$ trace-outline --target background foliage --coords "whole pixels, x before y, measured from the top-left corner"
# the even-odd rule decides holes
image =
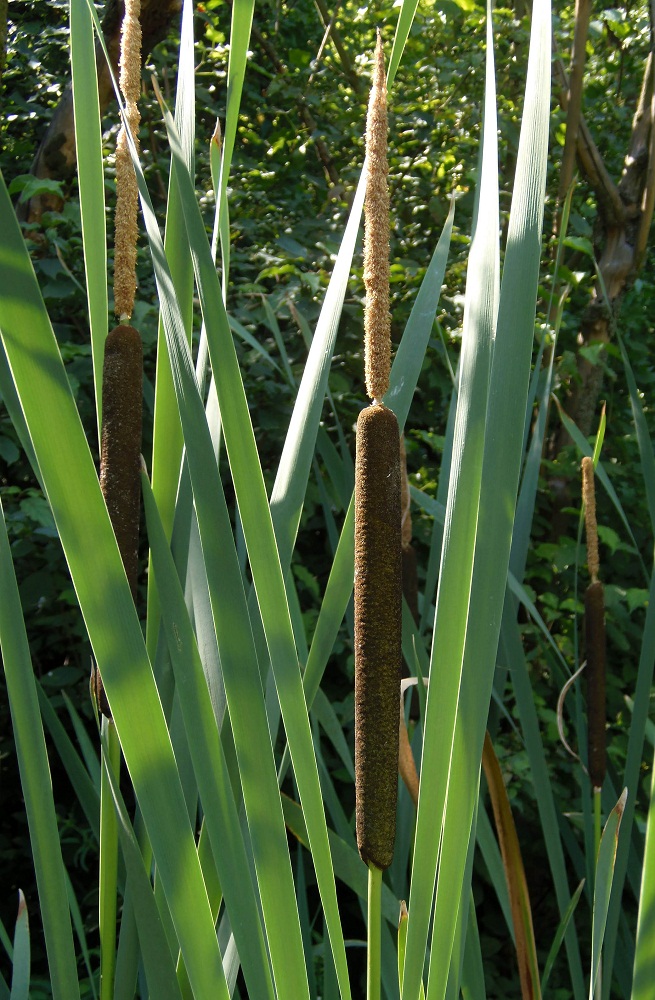
[[[299,378],[306,354],[306,333],[313,328],[358,176],[374,23],[381,23],[387,44],[391,41],[390,11],[381,4],[360,7],[348,0],[334,14],[332,39],[317,58],[325,30],[318,3],[280,1],[258,4],[230,190],[232,255],[229,312],[270,354],[270,361],[236,337],[264,471],[270,488],[294,396],[278,367]],[[411,483],[433,497],[437,493],[451,378],[458,354],[484,80],[483,11],[473,0],[424,2],[418,8],[391,108],[392,334],[399,338],[444,221],[451,192],[457,195],[456,227],[438,317],[407,430],[407,457]],[[66,727],[68,698],[95,732],[87,688],[90,652],[54,526],[4,409],[0,408],[0,485],[36,671]],[[604,359],[608,426],[602,459],[635,534],[636,550],[604,492],[597,499],[607,605],[609,753],[617,772],[622,772],[631,714],[623,696],[633,688],[648,590],[636,553],[647,559],[652,546],[630,404],[617,346],[611,344]],[[69,77],[66,2],[10,2],[0,141],[0,166],[16,197],[36,190],[26,174],[49,118]],[[563,656],[571,662],[580,639],[581,586],[579,580],[577,453],[572,446],[556,449],[558,417],[553,405],[526,575],[527,588]],[[92,449],[96,435],[76,184],[63,183],[64,206],[24,229]],[[619,176],[650,35],[647,5],[639,1],[597,12],[589,33],[585,116],[611,174]],[[539,943],[551,941],[557,923],[527,755],[510,710],[499,722],[499,753],[522,844]],[[197,190],[209,221],[214,199],[207,153],[216,118],[224,119],[229,5],[207,0],[196,12],[197,130]],[[35,901],[29,839],[23,814],[6,697],[0,694],[0,816],[0,919],[13,927],[18,886]],[[502,213],[509,211],[530,13],[519,1],[496,11]],[[324,411],[325,461],[344,433],[352,451],[354,422],[363,397],[362,320],[363,284],[359,270],[350,282],[329,384],[335,408]],[[564,406],[575,378],[580,320],[595,274],[578,241],[593,239],[597,205],[583,182],[575,190],[566,263],[571,290],[565,305],[556,361],[556,393]],[[332,559],[330,519],[340,524],[349,490],[326,494],[320,474],[310,485],[293,567],[306,621],[313,624]],[[559,800],[579,810],[579,772],[558,741],[555,709],[563,677],[543,638],[526,617],[522,627],[551,778]],[[51,760],[65,858],[92,942],[97,909],[96,848],[54,753]],[[652,434],[655,366],[650,346],[655,285],[651,250],[621,305],[620,324]],[[176,58],[175,33],[151,54],[143,79],[142,157],[156,208],[164,208],[167,184],[166,142],[149,75],[156,72],[169,98]],[[482,861],[477,859],[476,899],[489,996],[509,996],[516,988],[515,962]],[[349,743],[353,743],[352,646],[347,615],[324,685]],[[146,345],[146,413],[152,413],[158,302],[143,247],[136,321]],[[546,231],[552,223],[564,114],[553,104]],[[348,816],[354,807],[351,780],[328,743],[324,751]],[[565,58],[570,46],[574,6],[556,5],[555,43]],[[116,114],[112,106],[105,121],[108,203],[111,212]],[[417,510],[413,519],[421,582],[432,522]],[[641,823],[652,777],[644,765],[638,819]],[[38,935],[32,935],[35,979],[45,958]],[[537,329],[544,329],[550,288],[544,284]],[[360,916],[353,896],[353,936],[361,935]],[[625,915],[633,930],[637,915],[632,903]],[[149,464],[148,416],[143,451]]]

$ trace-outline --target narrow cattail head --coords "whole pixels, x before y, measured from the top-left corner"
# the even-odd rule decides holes
[[[358,419],[355,486],[355,750],[357,843],[364,862],[385,870],[393,859],[395,834],[399,741],[399,714],[402,619],[402,593],[399,429],[394,412],[381,405],[374,405],[363,410]]]
[[[582,460],[581,466],[582,470],[582,495],[584,505],[587,551],[588,568],[593,583],[598,579],[599,567],[599,556],[595,496],[594,467],[593,460],[586,455]]]
[[[114,293],[116,315],[123,321],[130,318],[133,311],[136,286],[136,259],[138,196],[138,188],[125,130],[123,125],[118,136],[116,154],[116,174],[117,200],[115,214],[115,238]],[[132,137],[138,149],[138,130],[140,119],[137,103],[140,91],[141,43],[140,0],[126,0],[121,39],[120,68],[120,85],[126,104],[126,115]]]
[[[373,80],[369,103],[366,128],[366,167],[367,173],[365,205],[364,264],[364,280],[366,292],[365,319],[365,374],[367,395],[375,401],[381,401],[388,389],[391,359],[389,296],[389,206],[387,148],[387,91],[381,35],[378,31]]]
[[[606,769],[606,650],[604,592],[602,583],[596,580],[588,586],[585,593],[585,620],[587,699],[588,751],[588,770],[594,788],[602,788]]]

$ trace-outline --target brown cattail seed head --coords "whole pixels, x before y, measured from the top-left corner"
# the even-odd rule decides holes
[[[366,292],[365,319],[365,369],[366,391],[371,399],[380,402],[388,389],[391,355],[389,300],[389,206],[387,150],[387,97],[383,50],[380,33],[378,32],[373,80],[368,110],[366,130],[366,165],[367,173],[365,205],[364,264],[364,280]]]
[[[117,200],[115,214],[115,242],[114,287],[115,311],[121,320],[130,318],[133,311],[136,286],[136,257],[138,197],[138,188],[124,127],[119,132],[116,153],[116,174]],[[121,39],[120,72],[120,85],[126,104],[126,115],[132,137],[138,149],[138,130],[140,119],[137,103],[140,91],[141,41],[140,0],[126,0]]]
[[[594,467],[593,460],[586,455],[582,460],[581,466],[582,470],[582,495],[584,504],[588,568],[593,583],[597,580],[599,569],[599,557],[595,497]]]
[[[132,592],[136,593],[138,536],[140,500],[140,468],[142,405],[142,345],[139,333],[131,326],[119,325],[110,332],[106,340],[103,373],[103,410],[101,444],[100,484],[108,509]]]
[[[140,504],[140,464],[142,409],[142,345],[139,333],[131,326],[119,325],[110,332],[105,343],[103,377],[100,483],[132,594],[136,598],[138,564],[138,547]],[[104,714],[110,715],[99,676],[95,685],[97,699]]]
[[[588,585],[585,595],[585,618],[587,701],[588,729],[588,767],[590,777],[594,788],[602,788],[606,769],[606,710],[605,677],[606,667],[604,594],[603,585],[599,580]]]
[[[355,487],[355,750],[357,842],[360,854],[365,863],[385,870],[392,862],[395,837],[399,734],[399,709],[402,621],[402,590],[399,429],[394,413],[381,404],[364,409],[358,418]]]

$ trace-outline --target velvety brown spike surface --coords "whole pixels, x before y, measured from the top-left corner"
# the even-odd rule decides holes
[[[602,788],[606,769],[606,746],[605,641],[605,618],[603,585],[599,580],[589,585],[585,593],[585,617],[587,700],[588,728],[588,767],[591,780],[595,788]]]
[[[109,333],[105,345],[103,376],[100,483],[132,593],[136,598],[138,563],[138,543],[140,508],[140,465],[142,410],[142,345],[139,333],[131,326],[119,325]],[[99,675],[95,681],[96,697],[104,714],[111,718]]]
[[[358,418],[355,485],[355,749],[357,842],[360,854],[365,863],[385,870],[391,863],[394,851],[398,763],[402,619],[401,502],[399,432],[395,414],[381,404],[364,409]]]

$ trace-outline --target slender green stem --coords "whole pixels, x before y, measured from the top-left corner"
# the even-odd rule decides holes
[[[108,779],[104,767],[101,771],[100,834],[99,917],[101,969],[100,1000],[110,1000],[113,996],[116,959],[116,928],[118,841],[117,819]],[[106,749],[113,772],[117,774],[120,766],[120,746],[114,722],[102,716],[102,755]]]
[[[370,863],[368,879],[368,937],[367,960],[367,1000],[380,1000],[381,992],[381,905],[382,883],[382,870]]]
[[[594,816],[594,861],[597,861],[602,831],[601,802],[601,788],[594,788],[593,794]]]

